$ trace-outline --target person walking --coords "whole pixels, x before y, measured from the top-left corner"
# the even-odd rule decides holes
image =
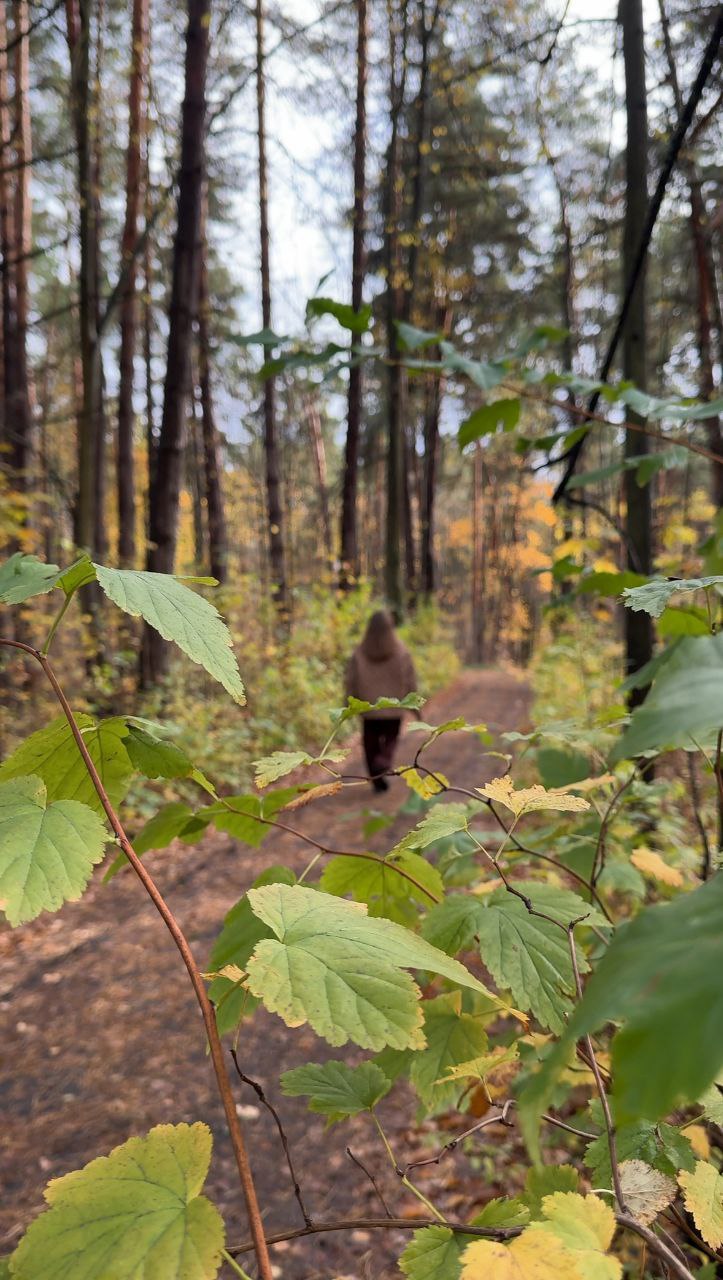
[[[416,674],[410,652],[397,635],[392,615],[386,610],[378,610],[369,619],[363,639],[353,652],[348,665],[346,679],[346,695],[373,703],[383,697],[403,699],[407,694],[416,691]],[[363,713],[362,739],[369,777],[375,790],[381,792],[388,790],[389,784],[385,775],[391,770],[402,721],[402,714],[398,708],[390,707]]]

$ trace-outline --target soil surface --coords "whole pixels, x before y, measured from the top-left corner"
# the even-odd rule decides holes
[[[0,933],[0,1256],[11,1251],[30,1219],[41,1209],[43,1184],[159,1123],[203,1120],[214,1133],[214,1154],[206,1191],[223,1212],[231,1244],[247,1240],[248,1232],[222,1113],[204,1045],[200,1016],[174,946],[132,874],[126,871],[104,886],[98,877],[82,901],[16,931]],[[400,1185],[367,1115],[326,1130],[323,1118],[308,1113],[304,1100],[283,1098],[278,1083],[279,1072],[306,1061],[359,1056],[353,1046],[334,1051],[305,1026],[293,1031],[261,1009],[243,1029],[238,1048],[243,1072],[260,1082],[281,1113],[309,1213],[318,1221],[385,1214],[370,1177],[347,1155],[347,1146],[372,1174],[393,1215],[413,1219],[425,1211]],[[193,848],[177,844],[149,857],[149,865],[203,966],[226,913],[264,867],[282,862],[300,872],[314,851],[295,836],[274,832],[257,851],[217,834]],[[285,1280],[391,1280],[409,1232],[366,1228],[287,1241],[273,1248],[275,1274]],[[395,815],[410,793],[402,780],[393,779],[388,794],[376,797],[364,785],[287,815],[290,826],[339,848],[387,850],[415,820],[402,814],[378,836],[365,842],[361,827],[370,810]],[[523,679],[511,672],[468,670],[425,708],[424,717],[434,724],[462,714],[470,723],[485,722],[493,732],[527,728],[529,690]],[[274,1122],[252,1090],[238,1081],[238,1102],[269,1234],[303,1225]],[[418,1184],[450,1214],[462,1216],[500,1190],[457,1153],[453,1160],[419,1170]],[[476,735],[457,733],[442,737],[428,753],[427,763],[463,786],[476,786],[500,772],[500,760],[487,756]],[[430,1153],[431,1129],[415,1125],[413,1100],[397,1088],[379,1109],[395,1153],[402,1163]],[[343,767],[351,775],[363,770],[356,750]],[[409,739],[400,745],[398,764],[412,759]],[[255,1275],[251,1253],[242,1262]]]

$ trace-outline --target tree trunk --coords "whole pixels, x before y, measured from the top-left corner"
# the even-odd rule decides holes
[[[13,260],[15,247],[14,204],[11,171],[11,148],[12,130],[10,121],[7,47],[8,41],[7,13],[5,0],[0,0],[0,98],[0,251],[2,255],[2,344],[3,366],[3,438],[7,445],[12,467],[14,461],[16,446],[16,434],[14,429],[12,407],[15,398],[17,359],[16,264]]]
[[[404,595],[401,554],[404,504],[403,370],[401,365],[396,321],[402,318],[402,267],[399,241],[401,208],[400,126],[405,94],[407,63],[407,0],[402,0],[397,20],[391,13],[389,30],[391,135],[388,149],[385,187],[386,313],[388,368],[388,392],[387,415],[388,430],[386,480],[387,499],[385,565],[385,589],[388,602],[399,619],[404,613]]]
[[[201,431],[200,415],[194,385],[189,384],[187,402],[189,428],[186,439],[185,458],[187,487],[191,495],[194,538],[194,562],[196,571],[203,571],[206,564],[206,545],[203,512],[202,474],[201,453],[199,442]]]
[[[90,49],[93,0],[66,0],[67,40],[71,66],[70,95],[77,156],[80,247],[79,299],[80,329],[79,340],[82,374],[82,395],[78,424],[77,496],[75,514],[75,539],[79,547],[95,551],[98,520],[96,509],[98,470],[99,437],[102,430],[102,405],[103,385],[100,346],[97,323],[98,244],[97,201],[94,191],[94,160],[91,127],[93,116],[93,97],[90,79]]]
[[[29,370],[27,348],[29,297],[29,260],[32,248],[32,219],[31,188],[32,145],[29,88],[29,17],[27,0],[17,0],[15,11],[15,120],[17,176],[15,190],[15,213],[14,222],[15,244],[16,332],[16,367],[12,417],[14,444],[11,456],[16,485],[23,491],[28,487],[33,448],[33,389]]]
[[[354,204],[352,238],[352,307],[358,311],[362,305],[366,258],[365,235],[366,161],[366,108],[368,15],[367,0],[357,0],[357,52],[356,115],[354,139]],[[340,586],[344,591],[360,574],[357,526],[357,496],[359,440],[361,421],[362,389],[362,361],[352,364],[349,373],[347,427],[343,476],[340,559]]]
[[[201,398],[204,481],[207,510],[210,572],[221,584],[228,579],[228,541],[224,505],[218,435],[216,427],[210,365],[209,321],[210,311],[208,276],[207,197],[203,201],[202,219],[201,256],[199,286],[198,344],[199,384]]]
[[[326,565],[327,570],[332,563],[333,557],[333,547],[331,521],[328,494],[326,455],[318,407],[310,396],[306,403],[306,414],[309,427],[317,481]]]
[[[289,606],[286,576],[280,480],[279,447],[277,437],[275,379],[269,376],[264,383],[264,443],[266,478],[269,553],[272,595],[282,621],[288,617]],[[256,0],[256,60],[257,128],[259,180],[260,258],[263,329],[271,329],[270,252],[268,218],[268,193],[265,120],[264,19],[263,0]],[[271,343],[264,347],[265,360],[271,357],[272,347]]]
[[[93,203],[92,223],[94,242],[92,254],[94,275],[92,290],[92,304],[94,308],[95,343],[98,383],[96,390],[97,399],[94,412],[96,421],[93,509],[94,513],[93,536],[93,549],[98,560],[105,561],[108,551],[107,518],[107,445],[106,390],[101,341],[101,216],[100,194],[102,189],[102,158],[101,77],[102,73],[105,0],[96,0],[96,25],[95,64],[91,93],[91,118],[93,126],[91,136],[91,196]]]
[[[630,280],[646,220],[647,208],[648,136],[643,9],[642,0],[621,0],[619,13],[622,25],[625,72],[627,132],[626,159],[626,200],[623,251],[623,280]],[[623,477],[626,503],[627,567],[637,572],[649,575],[652,567],[651,484],[639,488],[634,469],[628,469]],[[646,269],[643,265],[632,299],[623,334],[623,372],[642,392],[647,388],[646,331]],[[653,655],[653,625],[649,614],[627,609],[625,615],[626,673],[631,674],[642,668]],[[636,431],[626,431],[624,452],[626,460],[637,460],[648,452],[647,437]],[[629,700],[632,707],[644,700],[646,690],[634,690]],[[629,411],[630,420],[642,424],[644,419]]]
[[[156,572],[173,573],[178,531],[180,489],[183,469],[186,397],[190,365],[193,322],[197,307],[200,221],[204,165],[206,103],[206,80],[209,44],[210,0],[188,0],[188,17],[185,60],[185,88],[181,126],[181,163],[178,187],[176,234],[174,238],[167,360],[161,425],[154,480],[150,496],[150,543],[147,556],[147,569]],[[145,684],[156,681],[167,669],[167,647],[156,632],[146,628],[144,634],[141,675]]]
[[[129,87],[129,127],[126,160],[126,207],[121,249],[121,269],[127,272],[121,300],[117,446],[118,553],[121,565],[131,567],[135,560],[134,408],[133,404],[134,372],[138,310],[136,283],[137,271],[136,243],[138,238],[141,202],[142,137],[144,126],[144,100],[147,75],[148,27],[148,0],[133,0],[131,43],[132,51]]]
[[[690,155],[685,164],[689,181],[690,203],[690,227],[697,286],[697,331],[700,368],[699,388],[702,399],[712,399],[716,391],[712,334],[714,318],[719,328],[719,340],[723,345],[723,328],[720,324],[715,267],[705,228],[706,217],[702,183],[694,158]],[[664,0],[659,0],[658,5],[664,44],[677,115],[681,116],[684,109],[669,22]],[[706,419],[704,423],[710,450],[720,455],[723,451],[723,436],[720,417]],[[711,495],[716,508],[723,508],[723,463],[711,462]]]

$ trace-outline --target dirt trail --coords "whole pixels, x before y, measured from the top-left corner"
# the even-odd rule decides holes
[[[174,948],[130,872],[103,886],[97,882],[83,900],[16,932],[0,934],[0,1256],[12,1249],[30,1217],[41,1208],[43,1184],[159,1123],[204,1120],[214,1132],[215,1148],[207,1192],[223,1211],[230,1242],[246,1238],[244,1215],[232,1170],[232,1158],[203,1045],[200,1017]],[[421,1206],[402,1193],[365,1116],[325,1133],[323,1119],[307,1114],[303,1100],[281,1099],[277,1081],[281,1069],[330,1056],[355,1056],[354,1050],[333,1051],[306,1028],[288,1031],[280,1020],[260,1011],[243,1034],[238,1050],[245,1072],[261,1082],[281,1110],[309,1209],[317,1219],[380,1214],[382,1208],[370,1182],[345,1153],[347,1144],[375,1173],[395,1215],[415,1215]],[[202,964],[226,912],[263,867],[280,861],[299,870],[309,861],[310,848],[288,834],[273,835],[256,851],[218,835],[193,848],[179,846],[151,857],[154,872]],[[274,1262],[283,1280],[381,1280],[399,1274],[392,1263],[408,1235],[386,1231],[358,1231],[300,1240],[274,1249]],[[485,721],[493,732],[525,727],[530,700],[527,685],[512,673],[465,671],[450,688],[432,700],[423,713],[433,724],[461,714],[471,722]],[[302,1225],[272,1120],[249,1089],[239,1086],[239,1102],[269,1231]],[[360,787],[355,809],[351,791],[290,815],[296,828],[343,848],[376,847],[361,836],[362,813],[370,808],[394,814],[408,794],[403,782],[394,780],[388,794],[378,798]],[[464,786],[478,785],[499,770],[499,761],[487,759],[475,735],[453,734],[437,741],[428,762]],[[423,1139],[412,1126],[413,1105],[400,1105],[397,1092],[383,1114],[391,1135],[407,1160]],[[384,831],[377,848],[389,848],[411,822],[402,816]],[[445,1172],[446,1203],[454,1208],[454,1186]],[[362,765],[355,752],[344,770],[357,773]],[[402,743],[400,764],[412,756]]]

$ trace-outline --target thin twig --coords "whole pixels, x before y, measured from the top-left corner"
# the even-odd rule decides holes
[[[230,1052],[237,1074],[242,1081],[253,1089],[262,1105],[269,1111],[277,1127],[290,1174],[295,1195],[304,1221],[307,1226],[313,1226],[313,1221],[305,1205],[300,1185],[294,1167],[290,1151],[289,1143],[278,1112],[274,1106],[267,1097],[261,1085],[242,1071],[238,1059],[236,1049],[232,1048]]]
[[[388,1206],[384,1196],[373,1173],[369,1170],[359,1157],[347,1145],[346,1152],[349,1157],[365,1175],[368,1179],[373,1187],[376,1194],[387,1216],[390,1220],[393,1216]]]
[[[605,1087],[599,1065],[596,1059],[591,1037],[588,1033],[584,1038],[590,1066],[594,1077],[602,1111],[607,1136],[613,1183],[616,1199],[621,1212],[626,1213],[627,1209],[620,1177],[615,1129]],[[571,923],[567,931],[577,995],[580,1000],[583,995],[583,990],[574,938],[575,921]]]

